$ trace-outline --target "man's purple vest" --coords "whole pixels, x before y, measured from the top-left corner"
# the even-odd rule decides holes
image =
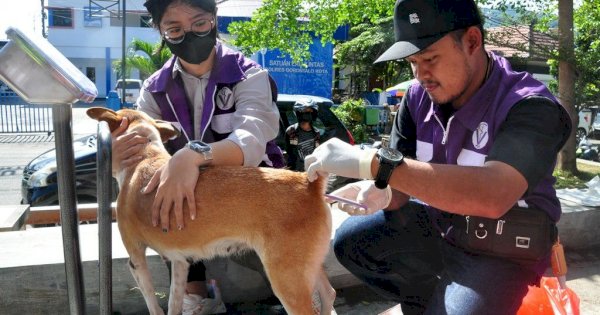
[[[412,85],[408,92],[409,110],[417,129],[417,159],[433,163],[478,166],[483,165],[502,124],[505,120],[510,109],[518,102],[529,96],[542,96],[560,104],[543,84],[533,78],[530,74],[523,72],[514,72],[506,59],[490,54],[493,59],[493,69],[489,77],[479,91],[451,117],[444,128],[441,123],[443,115],[439,111],[439,106],[434,106],[423,88],[419,85]],[[561,208],[553,186],[555,180],[552,175],[553,169],[549,169],[543,179],[521,199],[530,207],[534,207],[546,211],[554,221],[558,221],[561,213]]]
[[[211,133],[212,141],[218,141],[226,138],[230,133],[218,133],[209,127],[214,116],[233,113],[236,109],[235,105],[223,110],[215,105],[219,90],[226,87],[231,89],[236,84],[245,79],[245,72],[252,67],[260,67],[255,62],[239,53],[232,50],[217,42],[216,47],[215,65],[211,72],[205,92],[205,98],[200,125],[201,131],[201,139],[205,139],[207,133]],[[165,64],[162,69],[151,76],[148,80],[147,90],[152,94],[161,111],[162,119],[166,121],[179,122],[187,135],[194,136],[193,121],[190,114],[190,109],[181,77],[177,75],[174,79],[172,73],[176,58],[172,57]],[[276,144],[274,139],[266,144],[266,153],[272,166],[278,168],[285,166],[282,151]],[[187,142],[185,135],[181,135],[177,138],[168,142],[167,146],[171,152],[179,151]],[[274,102],[277,98],[277,88],[273,80],[269,77]],[[261,166],[267,166],[264,162]],[[169,103],[170,99],[173,109]]]

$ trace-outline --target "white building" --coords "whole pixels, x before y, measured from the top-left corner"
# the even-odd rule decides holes
[[[117,75],[113,68],[112,62],[123,59],[123,20],[118,16],[122,14],[122,1],[114,0],[47,0],[46,6],[47,12],[47,39],[52,44],[88,77],[96,84],[99,93],[98,97],[105,97],[109,91],[115,89]],[[158,32],[149,25],[150,16],[143,4],[146,0],[126,0],[126,7],[125,50],[134,38],[151,43],[159,42],[160,38]],[[250,0],[224,1],[219,4],[219,30],[223,38],[227,36],[222,34],[226,29],[227,21],[249,16],[261,5],[262,1]],[[129,78],[139,78],[137,71],[133,69]]]
[[[122,0],[46,0],[48,41],[53,45],[96,84],[99,93],[98,97],[104,97],[116,86],[117,72],[113,70],[112,62],[123,59],[123,47],[127,48],[134,38],[154,44],[160,40],[158,32],[149,25],[150,17],[143,4],[146,0],[126,0],[126,38],[123,46],[122,21],[118,16],[122,11]],[[283,56],[277,51],[258,52],[250,57],[269,71],[277,84],[280,93],[295,94],[307,94],[331,98],[333,75],[333,45],[330,43],[323,46],[316,37],[310,48],[312,59],[307,61],[308,67],[294,64],[288,56]],[[221,38],[228,40],[227,27],[231,22],[249,19],[253,12],[262,5],[262,0],[218,0],[218,28]],[[347,28],[343,27],[339,33],[340,38],[347,38]],[[139,79],[139,74],[133,69],[128,78]]]
[[[122,28],[123,20],[117,16],[123,11],[119,6],[120,2],[111,0],[47,0],[47,14],[48,40],[52,44],[88,77],[96,84],[99,93],[98,97],[105,97],[110,90],[114,89],[117,78],[116,73],[112,68],[113,61],[122,59],[123,47]],[[145,0],[126,0],[126,29],[125,48],[135,38],[149,42],[156,42],[160,39],[158,33],[148,25],[149,17],[143,4]],[[133,71],[130,76],[138,79],[138,74]]]

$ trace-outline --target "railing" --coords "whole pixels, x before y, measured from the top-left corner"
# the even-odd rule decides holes
[[[50,133],[54,132],[52,117],[52,109],[50,105],[32,105],[26,102],[14,92],[0,91],[0,133]]]
[[[97,139],[97,181],[98,211],[99,247],[99,301],[100,315],[112,315],[112,237],[111,226],[113,218],[113,214],[111,206],[112,192],[112,145],[111,134],[107,123],[103,121],[98,124]]]

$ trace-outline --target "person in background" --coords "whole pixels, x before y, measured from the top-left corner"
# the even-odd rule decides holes
[[[318,129],[314,127],[313,122],[317,119],[318,111],[318,106],[316,102],[308,97],[297,101],[294,105],[294,112],[297,119],[297,123],[290,125],[286,130],[285,138],[286,150],[288,157],[287,167],[291,170],[304,172],[304,158],[313,152],[316,147],[320,144],[320,133]]]
[[[199,167],[209,165],[216,166],[229,165],[285,167],[282,153],[273,140],[278,135],[279,113],[276,105],[277,89],[268,72],[253,61],[225,46],[217,36],[217,8],[215,0],[147,0],[144,4],[151,16],[153,24],[162,37],[162,44],[167,46],[174,56],[144,82],[141,93],[136,103],[138,109],[154,118],[170,122],[181,131],[181,135],[167,143],[167,148],[173,156],[169,163],[155,173],[143,193],[155,194],[152,214],[153,224],[167,233],[177,233],[169,230],[169,213],[174,211],[177,229],[184,229],[183,205],[187,204],[192,221],[196,213],[194,190],[199,174]],[[218,295],[209,297],[204,265],[201,261],[190,266],[184,301],[183,315],[225,313],[225,307]],[[128,167],[141,159],[137,152],[148,140],[134,134],[120,135],[128,127],[125,119],[120,128],[113,133],[113,167],[118,168]]]
[[[336,190],[331,194],[364,204],[364,208],[342,202],[339,207],[353,215],[337,229],[333,245],[336,256],[342,265],[379,294],[401,304],[388,312],[401,309],[403,314],[516,314],[529,286],[537,284],[549,265],[550,248],[557,238],[556,224],[561,214],[561,207],[554,188],[553,172],[558,153],[571,133],[571,121],[567,112],[545,86],[527,73],[513,71],[507,59],[485,50],[482,20],[474,0],[397,0],[394,12],[395,43],[375,62],[403,59],[410,63],[416,83],[410,87],[401,102],[394,123],[389,147],[376,150],[362,150],[335,139],[324,142],[304,161],[310,181],[320,174],[333,173],[341,176],[364,179]]]

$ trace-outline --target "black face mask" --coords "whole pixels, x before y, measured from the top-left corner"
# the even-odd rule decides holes
[[[173,44],[167,41],[164,42],[174,55],[191,64],[199,64],[206,60],[209,56],[216,43],[216,27],[214,27],[208,35],[203,37],[199,37],[194,34],[186,33],[183,41],[178,44]]]
[[[311,112],[301,112],[303,113],[298,113],[297,116],[298,122],[312,122],[313,120],[313,116]]]

